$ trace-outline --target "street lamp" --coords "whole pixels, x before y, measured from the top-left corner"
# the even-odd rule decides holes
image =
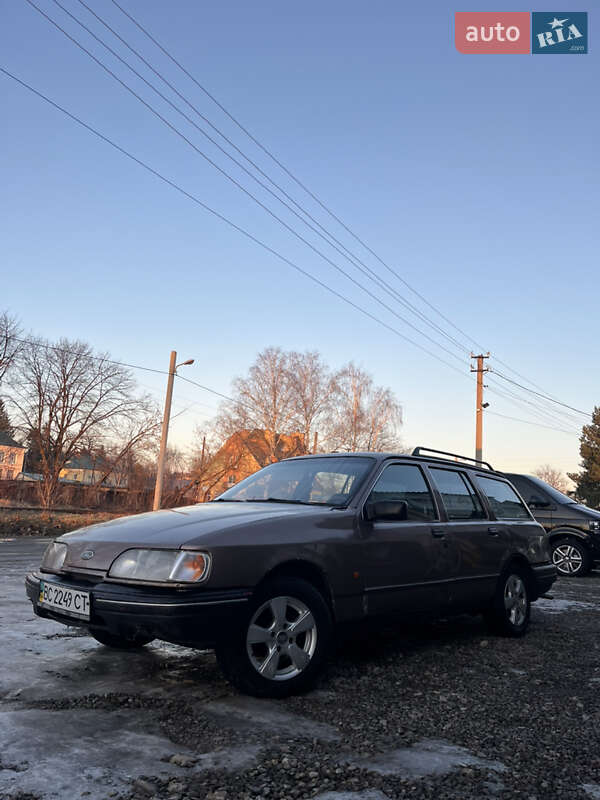
[[[160,510],[164,469],[164,465],[166,454],[168,434],[174,378],[178,367],[194,364],[194,359],[189,359],[176,365],[177,351],[171,351],[166,395],[161,437],[153,504],[153,511]]]

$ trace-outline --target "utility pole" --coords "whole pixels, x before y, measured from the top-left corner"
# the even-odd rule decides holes
[[[318,433],[316,430],[314,434],[313,445],[313,454],[317,454],[318,440]]]
[[[488,368],[484,368],[484,359],[489,358],[489,352],[485,355],[483,354],[475,355],[471,352],[471,358],[477,360],[477,368],[471,367],[470,372],[477,372],[476,407],[476,442],[475,457],[477,461],[482,461],[483,452],[483,408],[485,407],[483,403],[483,388],[484,390],[483,376],[485,372],[489,371]]]
[[[180,365],[176,365],[176,359],[177,355],[176,351],[171,351],[165,403],[160,446],[157,468],[157,472],[153,505],[153,511],[160,510],[165,460],[167,447],[168,434],[174,379],[177,367],[194,363],[194,359],[189,359]]]

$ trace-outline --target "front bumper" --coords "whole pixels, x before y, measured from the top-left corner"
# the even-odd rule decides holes
[[[239,618],[251,595],[251,591],[244,589],[212,590],[177,589],[119,584],[101,581],[94,584],[64,576],[35,573],[30,573],[25,578],[26,591],[36,614],[65,624],[105,630],[119,636],[145,636],[184,645],[199,647],[208,647],[214,645],[225,626],[229,626]],[[90,620],[81,620],[39,605],[40,580],[90,593]]]
[[[589,535],[590,550],[593,561],[600,561],[600,532],[594,532]]]
[[[536,598],[546,593],[551,587],[557,579],[558,574],[556,568],[553,564],[544,564],[542,565],[536,565],[532,567],[535,583]]]

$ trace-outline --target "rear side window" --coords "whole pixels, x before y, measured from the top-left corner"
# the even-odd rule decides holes
[[[441,494],[449,520],[462,520],[485,519],[487,515],[468,478],[461,472],[430,467],[430,471]]]
[[[478,482],[489,500],[491,508],[498,519],[530,519],[530,515],[513,488],[507,483],[503,481],[486,477],[478,476]]]
[[[405,501],[408,507],[408,521],[426,521],[438,519],[432,495],[428,487],[422,472],[418,466],[393,464],[387,467],[379,477],[370,494],[367,502],[374,502],[387,500],[400,502]]]
[[[520,476],[508,476],[511,482],[522,496],[527,500],[533,493],[533,487],[531,483],[525,478],[521,478]]]

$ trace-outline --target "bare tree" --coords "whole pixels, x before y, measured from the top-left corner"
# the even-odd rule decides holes
[[[119,477],[131,462],[132,456],[137,462],[142,454],[147,455],[152,446],[157,446],[162,422],[158,410],[146,398],[144,402],[146,409],[141,405],[136,414],[132,415],[117,415],[108,422],[105,436],[101,446],[103,456],[98,465],[98,477],[94,485],[98,487],[107,481],[111,475],[116,482],[128,485],[126,478]]]
[[[19,340],[21,329],[17,318],[8,314],[9,313],[5,311],[0,314],[0,383],[15,360],[23,344]]]
[[[206,465],[220,448],[223,442],[215,433],[214,426],[209,423],[205,426],[197,425],[194,431],[194,438],[190,447],[189,466],[190,473],[201,472]]]
[[[336,380],[318,352],[313,351],[304,353],[293,352],[289,353],[289,379],[292,390],[292,401],[294,408],[294,427],[304,435],[304,441],[307,452],[311,449],[313,434],[325,425],[326,417],[331,414],[331,404],[336,390]]]
[[[42,480],[39,485],[40,498],[44,507],[51,507],[57,494],[60,473],[67,461],[75,455],[84,443],[88,447],[96,441],[105,441],[117,428],[130,426],[136,431],[154,410],[153,405],[147,397],[135,396],[135,382],[127,369],[109,360],[106,354],[95,355],[89,345],[83,342],[62,339],[55,344],[39,339],[23,345],[10,372],[11,403],[21,428],[29,432],[30,440],[39,452]]]
[[[273,435],[271,442],[271,460],[275,462],[278,438],[283,434],[288,432],[295,418],[294,387],[290,379],[290,357],[280,348],[270,347],[259,353],[254,364],[250,367],[247,377],[237,377],[233,383],[234,400],[223,405],[218,420],[218,429],[225,437],[243,429],[258,429],[270,431]]]
[[[333,399],[333,409],[326,432],[329,449],[353,451],[362,450],[369,451],[396,450],[400,448],[399,430],[402,420],[401,407],[391,390],[373,385],[373,381],[370,375],[351,362],[337,374]]]
[[[566,476],[559,470],[553,467],[549,464],[543,464],[532,473],[537,477],[549,484],[560,492],[566,493],[569,489],[569,482]]]

